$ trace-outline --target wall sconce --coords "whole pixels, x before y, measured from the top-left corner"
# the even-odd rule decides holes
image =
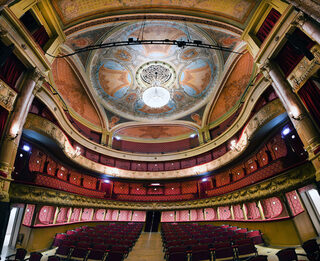
[[[292,107],[291,105],[289,114],[290,118],[291,118],[297,121],[301,121],[304,117],[303,113],[301,113],[297,107],[293,106]]]

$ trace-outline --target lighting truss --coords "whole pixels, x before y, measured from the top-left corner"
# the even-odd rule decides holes
[[[86,52],[94,50],[108,48],[124,46],[139,45],[168,45],[177,46],[181,48],[188,47],[193,47],[209,49],[218,50],[225,52],[228,52],[238,54],[243,54],[242,52],[238,52],[231,50],[233,49],[228,48],[218,45],[205,44],[200,41],[201,40],[188,41],[168,40],[170,39],[160,40],[142,40],[130,38],[126,41],[112,42],[108,43],[104,43],[96,45],[92,45],[82,48],[77,49],[72,53],[56,56],[49,55],[55,58],[62,58],[70,56],[72,56],[79,53]]]

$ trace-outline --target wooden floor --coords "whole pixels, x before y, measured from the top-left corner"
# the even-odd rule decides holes
[[[163,261],[164,259],[164,254],[162,246],[161,234],[159,232],[155,233],[143,232],[136,243],[132,250],[129,254],[127,258],[124,260],[129,261]]]

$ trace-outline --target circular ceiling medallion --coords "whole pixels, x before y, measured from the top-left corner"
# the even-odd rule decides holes
[[[155,120],[160,121],[172,120],[182,118],[204,106],[216,92],[215,86],[219,80],[223,66],[223,56],[221,51],[189,47],[181,48],[177,46],[165,45],[132,45],[119,47],[95,50],[89,63],[91,81],[102,105],[108,110],[126,119],[151,122]],[[179,41],[186,41],[190,38],[200,40],[204,43],[213,43],[212,39],[195,26],[186,27],[185,23],[158,21],[154,20],[147,23],[139,22],[125,23],[107,35],[101,43],[126,41],[130,38],[138,39],[142,29],[144,33],[144,39],[159,40],[167,39]]]
[[[162,87],[153,87],[149,88],[143,92],[142,98],[145,104],[152,108],[160,108],[167,104],[169,104],[168,103],[170,99],[170,94],[168,90]]]

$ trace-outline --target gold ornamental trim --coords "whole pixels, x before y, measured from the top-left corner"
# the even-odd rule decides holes
[[[0,105],[6,109],[6,110],[11,111],[13,110],[13,106],[17,97],[17,93],[11,88],[3,81],[0,78]]]
[[[33,114],[29,114],[23,129],[32,130],[45,135],[55,140],[68,158],[83,167],[92,170],[92,171],[105,174],[109,176],[125,178],[140,179],[158,179],[181,178],[199,175],[203,173],[212,171],[221,167],[229,163],[242,154],[250,143],[250,139],[254,134],[258,130],[270,121],[285,112],[285,110],[278,98],[266,105],[249,120],[242,133],[242,135],[237,144],[237,150],[231,150],[220,157],[210,162],[201,165],[195,166],[189,168],[171,171],[159,171],[155,172],[135,171],[120,169],[113,167],[111,167],[94,162],[82,156],[73,148],[64,132],[54,124],[48,120]]]
[[[116,209],[141,210],[146,210],[150,209],[157,210],[164,210],[185,209],[196,208],[215,207],[227,205],[232,205],[266,198],[290,191],[311,183],[315,181],[315,170],[312,164],[309,162],[294,169],[263,182],[226,194],[220,196],[197,200],[176,202],[129,202],[101,199],[93,198],[89,197],[47,188],[15,183],[11,184],[9,192],[11,202],[22,203],[45,204],[52,205],[76,207],[111,208]]]

